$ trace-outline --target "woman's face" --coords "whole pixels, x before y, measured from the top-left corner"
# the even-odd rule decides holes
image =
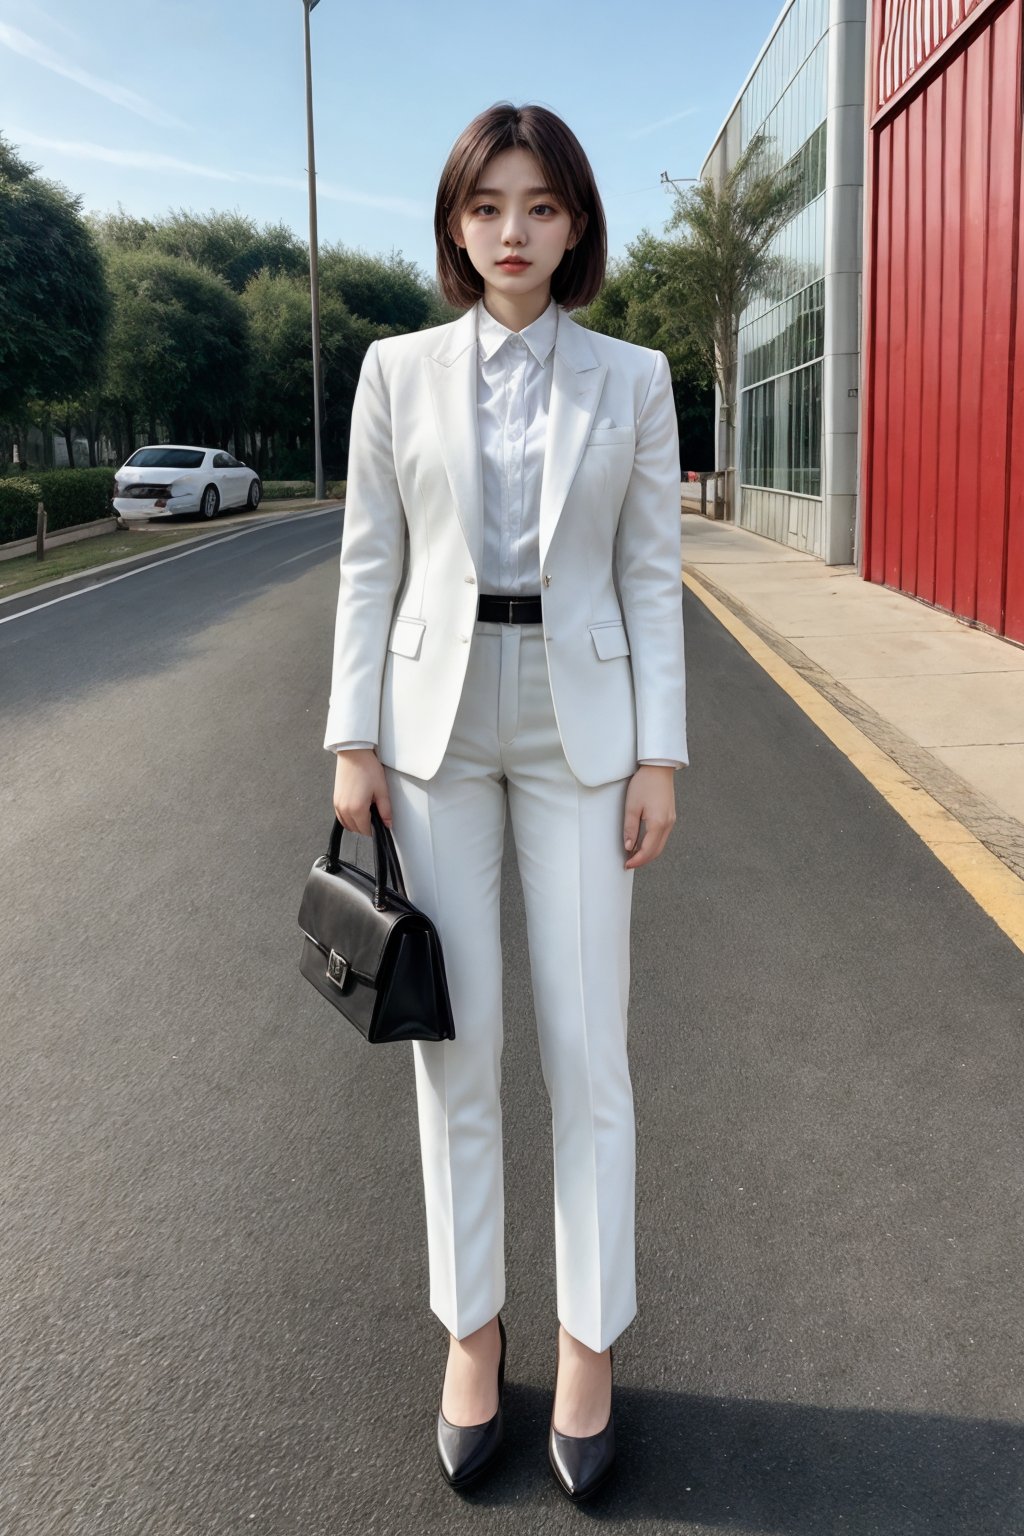
[[[512,300],[550,288],[550,280],[573,236],[571,215],[565,205],[544,187],[544,177],[535,158],[524,148],[504,150],[487,162],[454,234],[457,243],[465,248],[473,266],[484,280],[485,288]],[[511,268],[499,264],[512,253],[521,257],[526,266]]]

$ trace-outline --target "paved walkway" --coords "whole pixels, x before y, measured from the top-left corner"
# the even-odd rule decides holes
[[[1017,874],[1024,878],[1024,647],[993,636],[920,601],[862,579],[854,566],[833,566],[738,527],[692,514],[683,517],[684,572],[739,617]]]

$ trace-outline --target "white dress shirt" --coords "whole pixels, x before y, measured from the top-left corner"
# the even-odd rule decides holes
[[[539,542],[539,503],[559,306],[552,296],[544,313],[517,333],[492,316],[479,298],[476,303],[478,357],[477,402],[484,504],[482,555],[480,573],[480,593],[508,596],[538,595],[540,591]],[[347,741],[330,747],[334,751],[376,746],[370,741]],[[644,759],[643,763],[682,767],[678,760]]]
[[[480,300],[476,302],[478,347],[477,411],[481,451],[484,509],[480,592],[505,596],[537,595],[540,591],[539,532],[539,501],[553,368],[558,306],[552,297],[543,314],[517,334],[492,316]]]

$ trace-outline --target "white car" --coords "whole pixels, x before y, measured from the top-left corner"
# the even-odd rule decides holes
[[[260,502],[263,487],[257,473],[224,451],[184,445],[150,445],[137,449],[116,473],[113,494],[113,507],[123,521],[173,517],[178,514],[201,512],[206,519],[213,519],[221,508],[245,507],[254,510]]]

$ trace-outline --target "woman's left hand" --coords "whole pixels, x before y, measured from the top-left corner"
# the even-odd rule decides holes
[[[670,766],[641,765],[632,777],[627,788],[624,821],[624,843],[628,855],[624,868],[633,869],[651,862],[662,853],[676,819],[674,778],[676,770]],[[634,847],[642,818],[645,825],[644,834],[639,844]]]

